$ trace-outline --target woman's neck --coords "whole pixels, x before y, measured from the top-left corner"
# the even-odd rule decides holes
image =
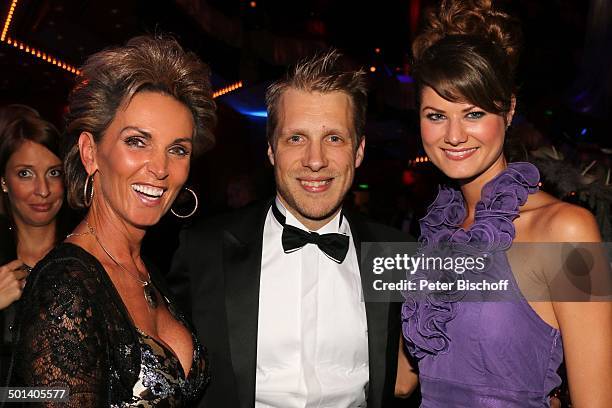
[[[140,263],[140,252],[141,244],[145,234],[145,230],[134,226],[127,223],[107,208],[101,208],[94,203],[85,218],[84,222],[93,228],[95,236],[97,237],[96,244],[103,245],[103,250],[110,252],[117,261],[124,263]]]
[[[483,187],[500,173],[507,168],[507,163],[504,156],[502,154],[489,168],[479,175],[467,180],[460,180],[461,191],[465,202],[465,207],[467,211],[467,216],[463,226],[465,227],[471,225],[473,222],[476,204],[480,201]]]
[[[17,242],[17,246],[16,250],[18,259],[32,267],[46,255],[56,244],[56,220],[52,221],[50,224],[43,226],[32,226],[24,224],[16,220]]]

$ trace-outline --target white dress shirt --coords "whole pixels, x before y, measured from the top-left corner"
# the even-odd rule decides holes
[[[344,218],[340,224],[340,213],[317,232],[321,234],[328,233],[342,233],[351,237],[348,254],[341,265],[326,256],[315,244],[308,244],[299,250],[286,254],[282,248],[281,238],[283,229],[270,210],[265,221],[263,241],[259,301],[256,386],[256,408],[273,407],[285,408],[300,407],[366,407],[366,391],[369,379],[367,323],[357,256],[348,221]],[[276,205],[286,217],[286,223],[308,231],[305,227],[285,209],[277,198]]]

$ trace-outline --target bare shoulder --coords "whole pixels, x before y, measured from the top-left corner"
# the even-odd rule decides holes
[[[585,208],[562,201],[545,192],[539,192],[531,196],[521,211],[521,217],[525,217],[527,230],[525,235],[529,236],[531,241],[550,242],[600,242],[601,238],[598,226],[592,213]]]

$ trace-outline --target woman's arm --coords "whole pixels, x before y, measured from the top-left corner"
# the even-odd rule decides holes
[[[12,385],[38,387],[67,387],[69,391],[69,402],[64,404],[48,402],[42,405],[49,407],[90,407],[107,406],[108,382],[106,339],[101,333],[104,329],[103,323],[99,321],[91,302],[91,294],[78,274],[54,270],[61,267],[56,263],[51,263],[39,270],[33,272],[22,299],[22,307],[17,317],[19,323],[16,335],[16,348],[14,357],[16,366],[15,381],[20,382]]]
[[[418,373],[413,369],[412,365],[407,356],[403,340],[403,335],[400,334],[397,374],[395,388],[395,396],[399,398],[408,398],[415,390],[418,384]]]
[[[612,302],[573,302],[553,301],[553,308],[562,334],[570,393],[573,407],[578,408],[586,407],[590,408],[609,407],[612,399]],[[600,242],[601,238],[594,217],[587,211],[579,207],[564,205],[551,222],[551,242]],[[610,279],[607,271],[603,279]]]

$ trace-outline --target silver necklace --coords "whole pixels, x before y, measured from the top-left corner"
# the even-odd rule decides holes
[[[143,287],[144,298],[148,305],[153,309],[157,308],[159,303],[149,275],[147,270],[147,280],[142,280],[138,275],[133,273],[115,259],[111,253],[107,250],[101,242],[94,229],[86,219],[86,224],[88,231],[84,233],[73,233],[68,235],[67,237],[90,234],[93,236],[98,244],[107,256],[119,267],[130,276],[137,280]]]

